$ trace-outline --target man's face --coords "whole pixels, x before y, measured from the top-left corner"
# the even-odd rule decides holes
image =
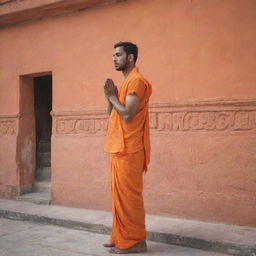
[[[114,49],[113,60],[115,68],[117,71],[121,71],[126,69],[128,65],[128,60],[127,55],[123,48],[124,47],[118,47]]]

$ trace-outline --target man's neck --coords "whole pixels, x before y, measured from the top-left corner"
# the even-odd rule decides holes
[[[125,78],[129,75],[130,72],[134,69],[135,65],[131,65],[133,66],[130,66],[126,69],[122,71]]]

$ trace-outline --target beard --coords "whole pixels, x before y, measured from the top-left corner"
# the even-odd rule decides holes
[[[128,56],[126,59],[126,62],[121,65],[120,65],[117,64],[117,67],[115,63],[115,68],[117,71],[121,71],[125,70],[128,66]]]
[[[118,71],[122,71],[123,69],[123,67],[118,66],[117,68],[115,65],[115,69]]]

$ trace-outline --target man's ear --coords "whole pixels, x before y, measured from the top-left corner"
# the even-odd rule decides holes
[[[129,54],[128,57],[129,62],[134,62],[134,55],[133,54]]]

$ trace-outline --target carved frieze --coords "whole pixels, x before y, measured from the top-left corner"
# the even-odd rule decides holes
[[[0,136],[3,135],[15,135],[16,133],[16,120],[10,119],[2,119],[0,116]]]
[[[201,102],[182,104],[150,104],[150,128],[153,133],[193,132],[236,132],[240,131],[249,132],[256,132],[256,101],[242,101],[244,102],[232,101],[224,102],[217,101],[215,102]],[[67,113],[61,112],[52,114],[54,122],[53,132],[56,134],[80,134],[87,135],[94,134],[105,135],[107,130],[108,118],[105,108],[100,110],[92,110],[88,111]]]
[[[187,112],[181,111],[183,112],[170,112],[156,113],[153,115],[151,115],[151,129],[168,132],[175,131],[252,131],[256,131],[256,111],[200,111],[202,112],[186,111]]]
[[[103,133],[105,134],[107,130],[107,126],[108,122],[107,118],[103,119],[84,119],[78,118],[80,119],[67,118],[69,119],[62,119],[56,120],[56,133],[59,134],[90,134]]]

